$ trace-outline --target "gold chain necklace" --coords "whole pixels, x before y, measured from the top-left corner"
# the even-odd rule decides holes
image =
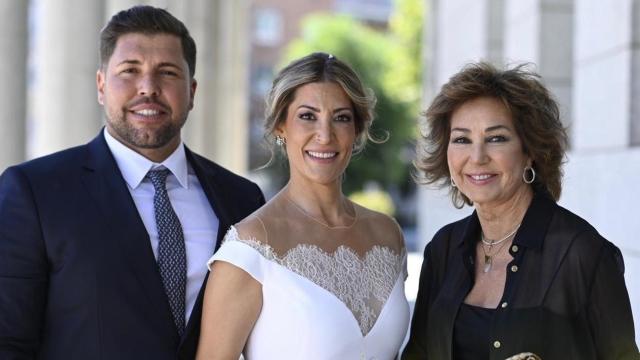
[[[481,247],[483,251],[484,255],[484,263],[483,272],[488,273],[492,268],[493,261],[493,257],[499,253],[505,247],[506,243],[502,244],[495,252],[496,253],[491,254],[491,251],[494,245],[500,244],[504,242],[516,233],[520,225],[519,223],[514,230],[501,239],[496,241],[489,240],[489,241],[486,240],[482,231],[481,234],[481,243],[482,241]],[[485,245],[489,246],[488,253],[485,249]]]
[[[349,203],[347,199],[343,197],[342,200],[346,208],[349,204],[350,205],[354,214],[352,222],[350,224],[342,225],[331,225],[324,221],[315,217],[302,208],[302,207],[292,200],[289,196],[285,194],[284,197],[297,211],[301,213],[306,217],[330,229],[347,229],[352,227],[356,223],[358,219],[357,212],[354,205],[350,204]],[[349,213],[347,212],[347,216],[351,217]]]

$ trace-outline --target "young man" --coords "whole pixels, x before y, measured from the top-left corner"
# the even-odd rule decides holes
[[[197,84],[194,78],[196,50],[194,42],[184,24],[164,10],[146,6],[137,6],[114,15],[101,33],[101,66],[97,73],[98,100],[105,109],[106,127],[91,143],[8,168],[0,178],[0,359],[193,359],[197,345],[207,260],[219,246],[225,231],[264,203],[264,198],[257,186],[192,152],[183,145],[179,134],[192,107]]]

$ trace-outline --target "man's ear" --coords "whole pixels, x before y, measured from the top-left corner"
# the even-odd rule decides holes
[[[189,110],[192,110],[194,106],[194,99],[197,87],[197,82],[195,78],[193,78],[191,79],[190,90],[190,99]]]
[[[99,104],[104,105],[104,91],[105,79],[105,75],[102,69],[98,69],[97,73],[96,74],[97,96],[97,101],[98,99]]]

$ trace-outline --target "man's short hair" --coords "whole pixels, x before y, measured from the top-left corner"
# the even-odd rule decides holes
[[[167,34],[174,35],[180,38],[182,48],[183,56],[187,63],[189,68],[189,73],[192,79],[195,73],[196,57],[196,46],[194,41],[185,25],[166,10],[150,6],[140,5],[119,12],[115,14],[101,31],[100,36],[100,58],[101,66],[105,66],[113,53],[118,39],[123,35],[133,33],[140,33],[148,35],[161,34]]]

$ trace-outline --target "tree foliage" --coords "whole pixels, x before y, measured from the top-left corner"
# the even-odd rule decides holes
[[[386,188],[405,188],[410,181],[409,171],[410,165],[410,143],[414,137],[415,121],[417,117],[421,88],[421,70],[420,53],[423,16],[422,0],[396,0],[393,13],[389,22],[389,29],[385,31],[376,30],[358,21],[343,15],[313,14],[303,20],[301,37],[292,41],[287,47],[282,65],[313,52],[320,51],[330,53],[351,65],[361,77],[365,84],[375,92],[377,98],[376,115],[372,128],[372,134],[378,138],[389,138],[382,144],[369,143],[363,152],[355,156],[346,172],[343,188],[346,193],[361,190],[367,182],[374,181]]]

